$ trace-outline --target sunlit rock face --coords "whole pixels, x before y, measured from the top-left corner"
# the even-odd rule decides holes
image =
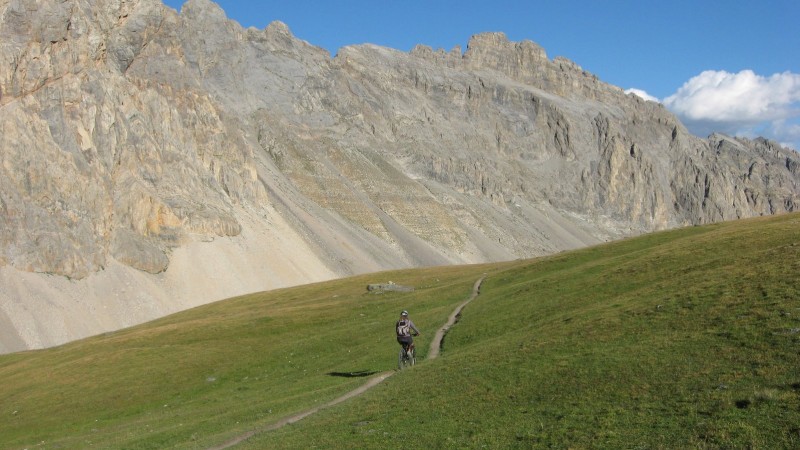
[[[796,210],[800,195],[799,155],[770,141],[735,139],[720,135],[698,139],[660,105],[624,93],[561,57],[551,59],[535,42],[510,42],[501,32],[475,35],[466,49],[436,50],[420,45],[409,53],[368,45],[343,48],[336,56],[294,37],[279,21],[262,30],[241,28],[209,0],[190,0],[179,13],[154,0],[0,0],[0,280],[0,320],[7,324],[0,351],[47,346],[150,319],[180,309],[238,293],[392,268],[493,261],[537,256],[656,230]],[[227,282],[193,276],[215,273]]]

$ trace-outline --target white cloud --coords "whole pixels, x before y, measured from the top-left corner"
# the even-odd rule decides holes
[[[624,91],[627,94],[633,94],[645,100],[655,102],[657,103],[661,101],[657,98],[649,94],[644,90],[633,88],[631,88]]]
[[[800,142],[798,132],[800,117],[800,75],[789,72],[778,73],[767,77],[758,75],[750,70],[744,70],[738,73],[731,73],[724,71],[705,71],[689,80],[674,94],[663,100],[664,105],[679,117],[693,133],[704,136],[716,131],[737,135],[751,136],[762,135],[796,148]]]
[[[674,111],[692,120],[703,120],[725,122],[738,121],[748,123],[756,123],[770,120],[785,119],[799,113],[796,109],[792,113],[792,105],[800,100],[800,75],[786,72],[766,77],[760,76],[748,69],[735,74],[722,71],[705,71],[689,80],[673,95],[664,99],[664,104]]]

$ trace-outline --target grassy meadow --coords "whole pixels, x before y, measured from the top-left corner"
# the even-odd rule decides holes
[[[241,297],[190,310],[148,324],[50,349],[0,356],[0,448],[208,448],[249,431],[263,429],[282,418],[329,401],[365,383],[369,376],[395,368],[397,350],[392,327],[400,310],[408,308],[423,334],[418,340],[418,366],[396,374],[360,396],[277,430],[258,432],[238,448],[800,448],[800,215],[792,214],[669,231],[534,260],[488,265],[434,268],[376,274]],[[426,362],[427,344],[455,306],[469,296],[474,281],[488,274],[479,295],[447,334],[440,358]],[[390,281],[416,287],[411,293],[367,294],[365,284]]]

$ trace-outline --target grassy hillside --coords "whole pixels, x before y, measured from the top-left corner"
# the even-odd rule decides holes
[[[448,333],[442,358],[397,375],[363,397],[314,416],[298,424],[255,437],[247,448],[261,448],[276,443],[294,448],[311,447],[388,448],[405,439],[414,448],[799,448],[800,438],[800,216],[793,215],[672,231],[525,263],[488,277],[480,296],[466,308],[461,321]]]
[[[475,279],[491,267],[471,266],[379,274],[242,297],[187,311],[152,323],[51,349],[0,356],[0,448],[27,448],[44,442],[43,448],[202,448],[220,443],[247,430],[270,423],[292,413],[327,402],[362,384],[365,378],[351,375],[375,373],[393,369],[397,363],[393,324],[402,309],[412,310],[417,324],[427,332],[421,340],[423,357],[435,327],[445,322],[452,309],[470,293]],[[415,293],[370,294],[365,290],[368,283],[389,281],[416,286]]]
[[[408,308],[424,333],[419,346],[423,359],[430,338],[483,273],[489,274],[479,297],[465,309],[461,321],[449,331],[441,357],[397,374],[361,396],[275,431],[258,433],[240,448],[388,448],[404,443],[413,448],[497,448],[501,447],[646,448],[797,448],[800,444],[800,217],[796,214],[671,231],[532,261],[386,273],[242,297],[189,311],[142,326],[48,350],[0,356],[0,448],[88,448],[204,448],[267,425],[295,412],[324,403],[366,382],[364,375],[392,369],[397,361],[392,325],[400,309]],[[418,288],[412,293],[367,294],[365,284],[391,280]]]

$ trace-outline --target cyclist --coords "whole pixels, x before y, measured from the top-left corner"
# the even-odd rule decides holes
[[[402,345],[404,350],[407,352],[411,349],[413,350],[414,346],[412,335],[417,336],[420,334],[414,323],[409,318],[408,310],[403,310],[400,315],[400,319],[396,323],[396,327],[397,341]]]

